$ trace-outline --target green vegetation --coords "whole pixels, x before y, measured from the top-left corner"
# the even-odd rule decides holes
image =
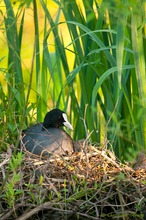
[[[89,135],[91,141],[104,144],[109,141],[118,157],[122,159],[132,159],[136,152],[145,148],[146,144],[146,113],[145,66],[145,15],[144,13],[145,1],[137,1],[137,4],[127,1],[104,1],[99,4],[98,1],[83,1],[83,5],[79,5],[74,1],[67,2],[59,1],[54,1],[58,6],[58,10],[55,18],[51,16],[49,8],[43,0],[41,0],[39,7],[44,12],[43,31],[43,47],[41,44],[39,31],[40,27],[37,2],[23,1],[22,5],[18,2],[18,7],[17,12],[13,10],[14,6],[10,1],[4,1],[7,12],[3,15],[8,51],[8,63],[7,68],[1,68],[1,73],[5,78],[7,89],[6,94],[1,84],[1,96],[2,98],[0,110],[2,127],[2,149],[8,138],[15,144],[14,132],[20,130],[28,125],[26,118],[32,123],[35,112],[37,115],[37,120],[41,121],[48,108],[59,107],[70,114],[70,119],[74,127],[74,139],[82,139]],[[31,65],[28,71],[29,77],[27,84],[25,80],[26,69],[23,68],[23,61],[21,58],[24,30],[23,28],[27,9],[25,3],[29,7],[33,6],[34,22],[34,30],[35,34]],[[65,46],[65,37],[60,32],[60,28],[64,29],[66,23],[70,39],[70,43]],[[50,52],[49,45],[50,35],[54,37],[54,52]],[[30,93],[33,91],[36,95],[33,102],[30,102]],[[60,22],[60,13],[64,14],[65,22]],[[9,131],[9,137],[5,136],[3,132],[7,130],[6,135]],[[5,58],[1,57],[1,62]]]
[[[45,114],[48,110],[57,107],[67,112],[74,127],[73,135],[71,134],[74,140],[77,140],[88,137],[89,141],[103,147],[112,148],[117,156],[121,161],[133,159],[138,152],[146,149],[146,68],[145,64],[146,56],[146,16],[145,12],[146,4],[146,0],[138,0],[134,1],[128,0],[104,0],[100,1],[96,0],[83,0],[80,5],[74,0],[67,1],[61,0],[54,0],[54,4],[58,7],[54,16],[51,10],[50,2],[43,0],[38,1],[34,0],[13,1],[7,0],[2,0],[3,4],[6,11],[1,9],[0,32],[4,32],[8,53],[6,56],[1,53],[0,60],[0,98],[0,152],[4,152],[12,146],[15,147],[14,155],[19,142],[20,133],[22,129],[37,121],[42,121]],[[5,180],[0,189],[0,193],[4,190],[5,194],[3,198],[8,204],[9,207],[13,207],[15,202],[24,192],[20,190],[14,190],[15,185],[20,181],[20,172],[17,173],[19,163],[23,155],[16,155],[16,162],[13,158],[7,169],[7,174]],[[33,38],[33,45],[29,51],[30,66],[27,67],[22,57],[24,51],[23,42],[27,29],[24,28],[27,16],[27,10],[31,8],[33,12],[33,26],[32,33],[28,33]],[[40,193],[36,195],[31,193],[31,189],[37,192],[37,185],[27,182],[26,186],[29,191],[30,200],[37,204],[44,202],[46,198],[42,196],[42,183],[39,184]],[[62,191],[51,191],[48,196],[49,200],[54,199],[54,193],[58,200],[64,195],[63,200],[66,208],[69,199],[67,183],[64,181]],[[76,183],[75,193],[73,192],[75,199],[86,196]],[[8,183],[7,180],[11,171],[13,176]],[[84,188],[89,187],[83,180]],[[40,23],[40,10],[42,18]],[[3,66],[5,59],[7,64]],[[92,194],[88,193],[92,197],[95,192]]]

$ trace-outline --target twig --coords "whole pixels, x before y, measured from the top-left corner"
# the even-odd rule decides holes
[[[12,217],[12,215],[14,212],[14,208],[11,208],[8,212],[0,217],[0,220],[8,220],[11,215]],[[31,204],[27,204],[27,205],[23,203],[19,204],[18,203],[15,207],[15,212],[18,208],[22,207],[27,206],[29,206],[29,207],[33,205]]]
[[[70,214],[74,213],[72,212],[74,211],[64,210],[52,207],[52,203],[51,202],[47,202],[45,203],[40,205],[31,210],[32,211],[26,212],[15,220],[25,220],[29,218],[40,211],[44,209],[59,211],[64,212]]]

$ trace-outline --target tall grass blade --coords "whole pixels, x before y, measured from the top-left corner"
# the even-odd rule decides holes
[[[141,26],[142,22],[142,16],[136,15],[135,15],[133,10],[136,10],[133,8],[131,8],[132,12],[131,22],[132,34],[132,44],[134,52],[134,58],[136,75],[137,79],[138,89],[141,105],[144,111],[141,118],[140,122],[141,126],[140,125],[141,133],[143,134],[141,138],[142,140],[143,145],[146,147],[146,116],[145,112],[146,106],[146,91],[145,87],[146,83],[146,75],[145,56],[145,52],[143,46],[143,33],[141,28],[138,28]],[[140,2],[139,0],[139,4],[140,6]]]

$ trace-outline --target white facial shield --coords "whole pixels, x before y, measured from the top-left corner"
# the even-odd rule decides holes
[[[69,122],[67,118],[67,116],[64,112],[62,115],[64,119],[65,122],[62,123],[68,128],[72,130],[73,130],[73,128],[71,124]]]

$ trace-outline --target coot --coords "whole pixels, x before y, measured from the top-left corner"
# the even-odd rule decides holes
[[[69,135],[61,128],[59,127],[64,126],[65,126],[69,128],[69,129],[73,129],[71,124],[67,121],[67,116],[64,112],[59,109],[54,109],[50,111],[46,114],[46,115],[43,123],[36,124],[27,128],[26,130],[23,130],[22,134],[22,138],[21,145],[26,148],[26,150],[34,154],[38,155],[42,157],[46,157],[51,156],[55,154],[60,155],[71,155],[74,151],[74,146],[73,141]]]

